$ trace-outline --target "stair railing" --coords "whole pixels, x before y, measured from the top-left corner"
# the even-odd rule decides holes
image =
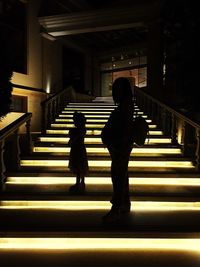
[[[69,101],[69,95],[71,88],[72,90],[71,86],[58,92],[41,103],[42,111],[42,121],[41,130],[44,135],[46,132],[47,127],[51,125],[50,124],[54,122],[55,119],[61,111],[66,104],[67,101]]]
[[[183,155],[187,157],[192,158],[193,163],[197,171],[200,171],[200,125],[196,122],[184,115],[151,96],[149,94],[138,88],[135,88],[134,91],[136,102],[142,109],[152,120],[153,122],[157,124],[159,128],[163,130],[164,134],[171,137],[171,141],[172,145],[176,145],[180,146]]]
[[[6,173],[9,171],[17,171],[20,167],[20,154],[21,154],[19,138],[20,137],[19,130],[21,126],[25,124],[26,130],[26,140],[24,139],[25,144],[26,142],[26,151],[29,155],[32,151],[32,143],[30,129],[32,113],[25,113],[17,119],[7,125],[1,129],[0,130],[0,190],[3,190],[4,188],[6,177]]]

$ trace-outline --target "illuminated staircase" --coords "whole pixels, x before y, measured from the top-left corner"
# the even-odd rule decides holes
[[[110,201],[112,189],[110,178],[110,158],[107,150],[103,147],[100,137],[101,130],[113,107],[113,103],[70,103],[47,131],[45,135],[40,135],[35,142],[32,156],[21,158],[21,169],[19,173],[8,174],[6,185],[6,190],[1,199],[0,214],[1,224],[0,255],[2,266],[19,266],[23,262],[25,266],[100,266],[104,265],[109,266],[198,266],[200,259],[200,237],[199,233],[200,219],[200,202],[199,198],[200,186],[199,174],[195,170],[191,159],[182,157],[180,147],[171,144],[171,140],[136,106],[135,112],[145,117],[150,125],[150,135],[144,147],[134,147],[131,156],[129,167],[130,192],[132,204],[131,215],[122,216],[116,224],[107,225],[103,224],[101,218],[111,207]],[[81,111],[86,114],[87,124],[87,135],[85,142],[88,154],[90,172],[86,180],[86,191],[84,195],[72,195],[68,193],[69,186],[75,182],[75,178],[68,170],[69,147],[67,145],[69,128],[73,126],[71,117],[75,109]]]

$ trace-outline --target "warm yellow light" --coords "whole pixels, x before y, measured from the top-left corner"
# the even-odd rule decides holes
[[[72,123],[65,123],[67,124],[61,123],[52,123],[51,126],[53,128],[70,128],[74,127],[74,124]],[[86,124],[86,128],[95,128],[99,129],[97,128],[102,129],[104,126],[104,124],[100,123],[102,124]],[[152,124],[150,125],[149,126],[150,129],[154,129],[158,126]],[[161,131],[155,131],[151,133],[153,134],[155,133],[156,135],[156,132],[160,134],[161,133],[163,132]]]
[[[99,102],[69,102],[67,106],[85,106],[83,105],[90,106],[96,106],[94,107],[99,106],[106,106],[117,107],[117,105],[115,105],[113,101],[107,103],[103,102],[105,103]],[[138,108],[138,106],[134,104],[134,108]]]
[[[68,143],[69,139],[70,138],[64,137],[39,137],[39,140],[42,142],[51,142],[64,143]],[[171,139],[169,138],[148,138],[145,143],[148,145],[149,144],[155,144],[159,143],[167,144],[171,143]],[[85,137],[85,144],[102,144],[102,142],[100,138]],[[68,132],[68,130],[47,130],[47,134],[67,134]],[[94,135],[98,135],[98,131],[96,130],[94,130]],[[92,130],[91,134],[93,132]]]
[[[112,110],[108,111],[99,111],[99,109],[91,111],[90,109],[86,110],[80,110],[82,109],[78,110],[77,108],[77,111],[79,111],[85,114],[110,114]],[[67,110],[61,112],[64,114],[72,114],[75,112],[73,111],[65,111]],[[136,113],[141,115],[144,113],[140,111],[136,112]]]
[[[194,165],[189,161],[165,161],[161,160],[163,161],[129,161],[129,167],[141,167],[146,168],[144,167],[159,168],[190,168],[194,168]],[[21,166],[44,166],[49,167],[47,166],[56,167],[66,167],[67,169],[68,164],[68,160],[37,160],[31,159],[33,160],[21,160],[20,162]],[[111,164],[110,158],[109,160],[89,160],[88,162],[90,167],[102,168],[102,169],[106,168],[110,168]]]
[[[67,210],[75,210],[73,211],[80,210],[109,210],[112,204],[108,201],[62,201],[58,200],[52,201],[41,200],[43,201],[29,200],[9,200],[7,201],[0,201],[0,210],[3,209],[44,209]],[[171,202],[151,201],[131,201],[131,211],[138,212],[143,211],[147,212],[174,211],[200,211],[200,202],[176,202],[169,201]]]
[[[47,130],[47,134],[62,134],[67,135],[69,132],[69,130],[64,130],[57,129],[53,130]],[[101,130],[91,129],[92,130],[87,130],[86,133],[88,135],[92,135],[96,136],[97,135],[99,136],[101,134]],[[99,139],[98,137],[99,141],[97,142],[100,142],[100,137]],[[93,142],[92,139],[91,141]]]
[[[94,111],[98,111],[102,110],[103,111],[107,111],[112,112],[110,111],[114,110],[114,107],[111,108],[105,107],[106,108],[102,107],[100,108],[96,107],[98,108],[94,107],[72,107],[68,108],[68,107],[63,110],[68,111],[74,110],[81,111],[88,111],[86,110]]]
[[[105,109],[109,108],[113,109],[118,106],[116,105],[109,105],[93,104],[94,105],[90,104],[86,103],[88,104],[80,104],[76,103],[78,104],[68,104],[66,108],[90,108],[88,109],[93,108]]]
[[[107,121],[107,119],[87,119],[87,122],[93,122],[98,123],[96,122],[106,123]],[[73,123],[73,119],[57,119],[54,121],[59,122],[68,122]]]
[[[159,155],[166,154],[181,154],[181,150],[178,148],[137,148],[137,147],[132,149],[131,155],[143,154],[145,155],[146,153],[148,157],[149,154],[155,154],[161,156]],[[50,147],[52,146],[47,147],[43,147],[39,146],[41,147],[33,147],[33,151],[36,152],[41,152],[43,153],[47,152],[52,153],[69,153],[70,151],[70,147]],[[109,154],[108,150],[102,147],[86,147],[87,152],[88,154],[93,153],[95,153],[97,156],[99,153],[102,154],[108,155]]]
[[[73,106],[75,105],[69,105],[71,106],[66,106],[68,107],[64,108],[65,111],[69,111],[73,110],[82,111],[89,110],[98,111],[102,110],[103,111],[111,111],[115,109],[115,107],[113,106],[106,106],[108,105],[102,106],[100,106],[96,105],[98,106],[85,105],[83,106],[79,105]],[[141,111],[137,108],[135,108],[134,111]]]
[[[103,123],[105,124],[108,120],[107,118],[103,119],[104,118],[98,119],[100,118],[96,119],[98,118],[94,119],[90,119],[92,118],[88,119],[87,118],[87,122],[91,122],[98,123],[96,122]],[[69,123],[67,122],[73,123],[73,119],[72,118],[70,119],[64,119],[58,118],[54,121],[59,122],[64,122]],[[150,123],[153,121],[151,120],[146,119],[147,124],[148,123]],[[101,115],[100,117],[102,117]],[[156,128],[156,125],[155,126]]]
[[[200,185],[200,178],[163,178],[159,177],[153,178],[148,178],[138,177],[140,178],[135,177],[135,178],[131,177],[130,179],[129,177],[129,185],[132,186],[142,186],[140,185],[147,186],[151,185],[156,186],[182,186],[199,187]],[[61,184],[70,185],[75,183],[76,179],[76,177],[32,177],[28,176],[30,177],[7,177],[6,184],[36,184],[34,185],[41,184],[49,185],[52,184],[57,184],[57,185]],[[111,178],[109,177],[86,177],[85,179],[86,185],[112,185]]]
[[[103,118],[101,119],[106,118],[106,119],[109,118],[110,114],[103,114],[105,115],[97,114],[96,115],[90,114],[86,114],[85,117],[88,118]],[[71,119],[73,117],[73,113],[69,114],[65,115],[67,114],[59,114],[59,117],[66,118],[70,117]]]
[[[46,250],[90,250],[88,251],[97,250],[103,251],[110,250],[115,250],[119,251],[126,250],[130,251],[133,250],[143,250],[141,251],[150,250],[156,250],[160,251],[165,250],[170,251],[179,250],[185,251],[200,252],[200,238],[198,238],[194,237],[187,238],[142,238],[106,237],[92,237],[88,238],[84,237],[83,238],[77,237],[47,238],[31,237],[21,238],[23,237],[14,238],[8,237],[4,238],[0,238],[0,249],[31,250],[29,249]],[[130,232],[130,237],[132,234]]]

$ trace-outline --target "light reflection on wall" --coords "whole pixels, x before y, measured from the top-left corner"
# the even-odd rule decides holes
[[[50,93],[51,84],[51,80],[50,75],[47,76],[46,87],[46,93],[50,94],[48,93]]]

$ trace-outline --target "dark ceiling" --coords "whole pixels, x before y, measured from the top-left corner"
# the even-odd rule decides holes
[[[129,58],[139,54],[144,55],[146,52],[147,28],[146,26],[138,26],[138,27],[100,31],[83,33],[75,34],[68,36],[62,36],[63,40],[77,43],[82,47],[100,55],[107,53],[110,61],[110,54],[115,53],[115,57],[117,53],[119,58],[121,53],[128,54]],[[52,16],[63,14],[72,14],[78,12],[92,11],[99,10],[109,8],[109,9],[116,8],[133,6],[141,5],[152,2],[153,4],[156,0],[88,0],[43,0],[40,8],[39,17],[43,17]],[[103,56],[105,62],[107,60],[105,56]]]

